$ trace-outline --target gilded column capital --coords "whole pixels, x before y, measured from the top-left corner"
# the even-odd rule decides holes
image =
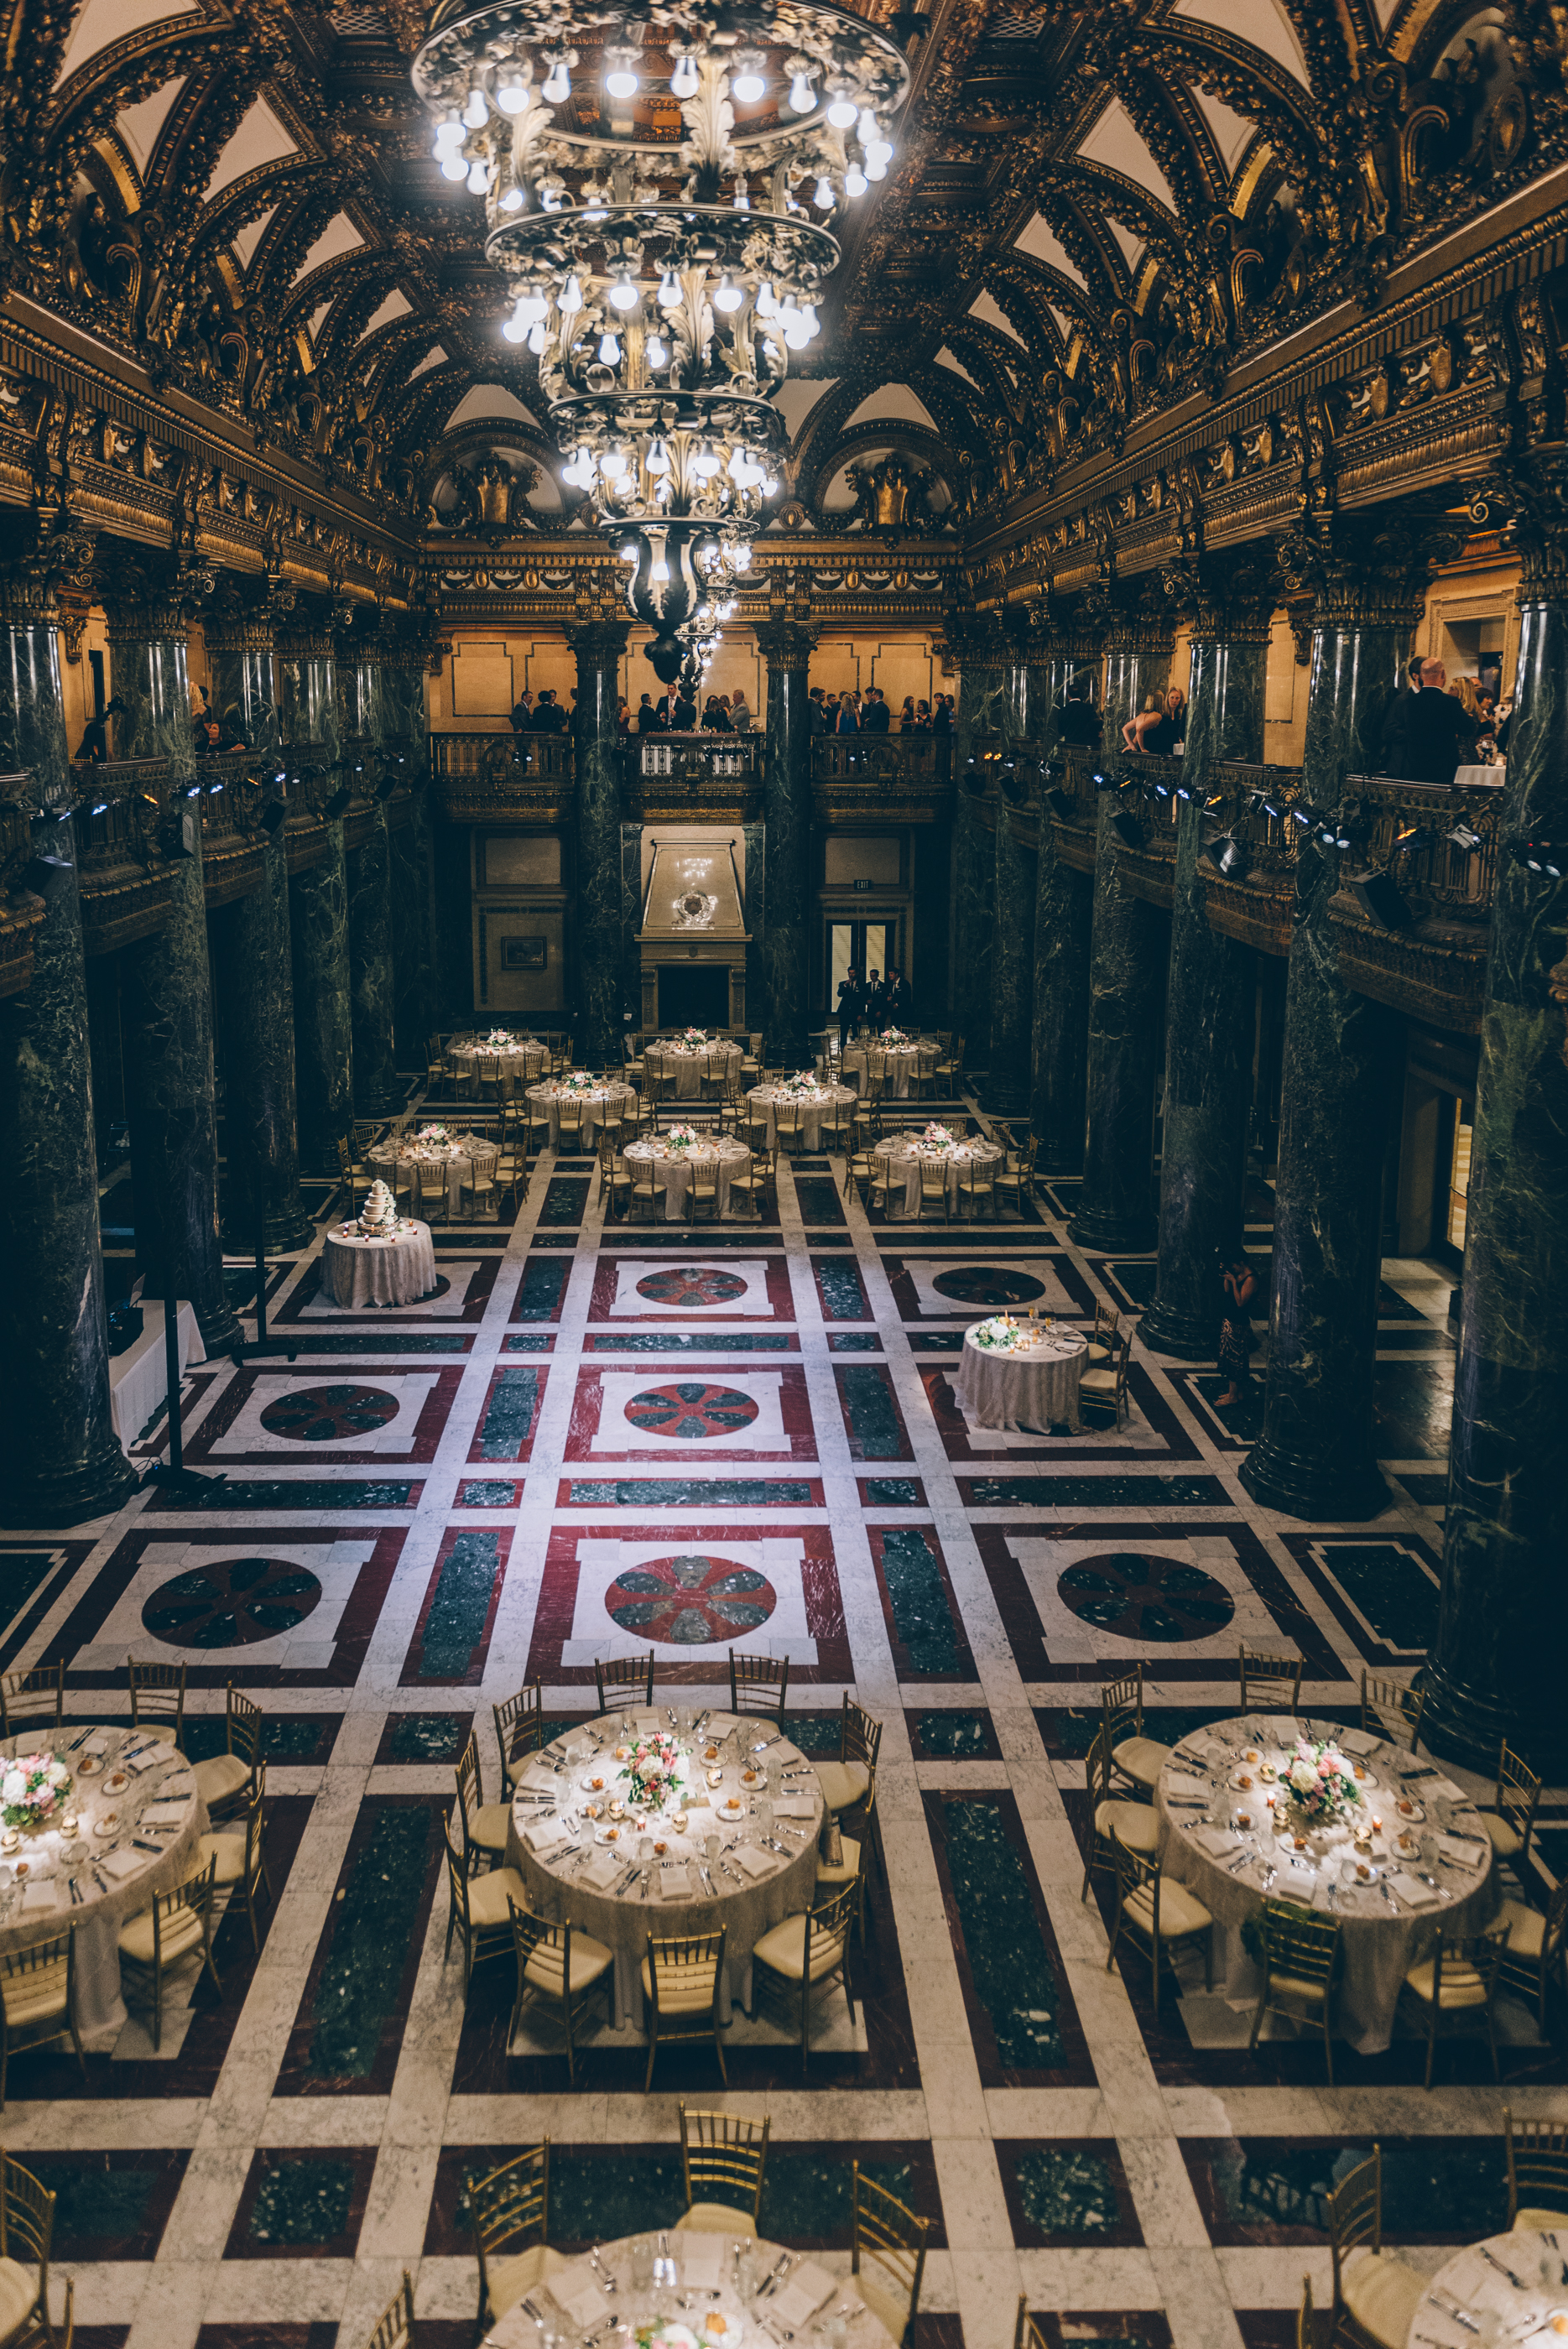
[[[943,641],[960,667],[1002,667],[1008,662],[1008,645],[998,615],[970,609],[950,610],[944,616],[942,626]]]
[[[1423,616],[1427,585],[1437,566],[1459,554],[1468,526],[1420,501],[1350,517],[1336,513],[1301,526],[1280,540],[1276,551],[1284,602],[1297,609],[1311,596],[1314,627],[1344,630],[1368,628],[1411,629]]]
[[[1485,506],[1500,503],[1512,512],[1511,534],[1522,564],[1516,600],[1520,606],[1534,602],[1568,600],[1568,443],[1532,449],[1523,459],[1504,460],[1498,468],[1498,482],[1477,493],[1477,502]]]
[[[628,648],[630,623],[595,618],[566,625],[564,632],[566,643],[578,660],[596,661],[603,665],[619,661]]]
[[[1125,591],[1125,600],[1112,600],[1105,636],[1105,647],[1107,652],[1168,653],[1172,647],[1179,601],[1171,599],[1162,578],[1153,576],[1135,590]]]
[[[796,621],[774,619],[755,624],[753,634],[770,675],[805,669],[817,641],[817,629]]]
[[[1281,583],[1266,551],[1238,549],[1233,556],[1201,555],[1180,559],[1163,567],[1162,576],[1167,593],[1176,609],[1192,614],[1192,636],[1231,642],[1268,643],[1273,614],[1281,599]]]

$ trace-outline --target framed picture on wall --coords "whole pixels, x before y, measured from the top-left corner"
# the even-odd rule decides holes
[[[506,937],[500,941],[502,970],[543,971],[547,968],[547,939],[542,936]]]

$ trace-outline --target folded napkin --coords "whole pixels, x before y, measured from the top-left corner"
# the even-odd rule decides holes
[[[694,1896],[690,1868],[683,1864],[663,1866],[659,1872],[657,1889],[664,1900],[689,1900]]]
[[[1189,1766],[1206,1767],[1212,1745],[1210,1739],[1195,1735],[1178,1744],[1172,1750],[1174,1759]]]
[[[1338,1742],[1342,1750],[1355,1756],[1365,1757],[1372,1754],[1383,1741],[1372,1733],[1355,1730],[1345,1730],[1340,1733]]]
[[[1229,1829],[1215,1826],[1200,1826],[1191,1831],[1191,1839],[1217,1859],[1225,1857],[1241,1847],[1241,1838]]]
[[[738,1726],[737,1717],[728,1713],[714,1713],[710,1715],[704,1726],[701,1742],[704,1744],[720,1741]]]
[[[772,1872],[775,1865],[774,1856],[746,1846],[739,1846],[732,1856],[753,1879]]]
[[[186,1803],[161,1799],[149,1805],[140,1815],[140,1824],[148,1826],[181,1824],[186,1815]]]
[[[783,1818],[807,1819],[815,1816],[816,1806],[815,1799],[809,1795],[791,1793],[775,1795],[773,1806],[775,1817]]]
[[[122,1880],[139,1870],[144,1863],[132,1848],[122,1847],[105,1854],[98,1862],[99,1867],[118,1880]]]
[[[566,1846],[576,1838],[556,1821],[547,1824],[529,1827],[524,1834],[524,1843],[531,1853],[543,1862],[552,1858]]]
[[[55,1911],[58,1904],[59,1887],[54,1879],[40,1881],[29,1881],[24,1885],[22,1906],[24,1913],[39,1913]]]
[[[1417,1909],[1439,1906],[1439,1898],[1436,1889],[1401,1871],[1390,1875],[1386,1879],[1389,1888],[1407,1907]]]
[[[634,1727],[639,1733],[668,1727],[668,1721],[658,1711],[639,1710],[633,1713],[632,1717]]]
[[[1469,1838],[1445,1833],[1436,1838],[1438,1851],[1444,1857],[1470,1868],[1481,1866],[1488,1847],[1485,1838]]]
[[[99,1731],[86,1740],[80,1748],[80,1752],[100,1757],[106,1755],[109,1750],[108,1733]]]
[[[597,1890],[606,1890],[627,1865],[627,1856],[622,1852],[606,1849],[596,1852],[579,1870],[578,1880]]]
[[[1198,1780],[1179,1773],[1175,1773],[1167,1777],[1165,1790],[1168,1796],[1195,1797],[1207,1801],[1211,1791],[1208,1780]]]
[[[608,2304],[600,2287],[591,2275],[568,2272],[552,2277],[548,2286],[550,2295],[571,2321],[574,2327],[586,2333],[605,2321],[608,2313]]]
[[[1433,1795],[1452,1802],[1464,1802],[1468,1800],[1463,1789],[1444,1776],[1439,1775],[1430,1782],[1429,1790]]]
[[[722,2290],[730,2246],[729,2239],[722,2234],[682,2230],[680,2255],[682,2287],[687,2292],[716,2292]]]
[[[783,2332],[798,2332],[836,2288],[836,2279],[808,2260],[791,2271],[786,2282],[764,2304],[771,2324]]]

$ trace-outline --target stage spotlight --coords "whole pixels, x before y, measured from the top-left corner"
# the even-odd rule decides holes
[[[1353,895],[1367,919],[1384,929],[1394,930],[1409,926],[1415,917],[1389,872],[1382,871],[1351,878],[1348,885]]]

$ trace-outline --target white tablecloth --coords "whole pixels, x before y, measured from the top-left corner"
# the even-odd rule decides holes
[[[460,1206],[462,1189],[471,1186],[475,1166],[492,1170],[497,1155],[495,1146],[472,1136],[459,1136],[447,1145],[384,1143],[368,1153],[368,1164],[389,1169],[392,1187],[413,1207],[433,1198],[446,1200],[453,1210]],[[433,1192],[425,1185],[431,1170],[439,1170],[439,1182]]]
[[[806,1152],[816,1153],[822,1146],[822,1121],[836,1108],[849,1104],[857,1099],[856,1088],[843,1084],[822,1087],[819,1097],[798,1100],[802,1116],[802,1139]],[[777,1087],[754,1087],[747,1096],[754,1110],[766,1114],[768,1148],[777,1146],[775,1108],[795,1103],[798,1098]]]
[[[651,1164],[654,1182],[663,1197],[663,1220],[670,1221],[691,1219],[691,1189],[695,1166],[717,1167],[718,1215],[729,1213],[732,1180],[751,1173],[753,1153],[734,1137],[723,1137],[715,1144],[704,1144],[682,1155],[669,1155],[662,1141],[628,1143],[622,1154],[628,1166],[635,1169]]]
[[[1561,2336],[1548,2327],[1550,2318],[1568,2309],[1568,2288],[1563,2281],[1563,2252],[1532,2230],[1500,2234],[1455,2252],[1431,2278],[1407,2334],[1407,2349],[1424,2349],[1431,2342],[1469,2349],[1479,2342],[1476,2331],[1459,2324],[1444,2304],[1455,2302],[1475,2320],[1484,2322],[1489,2313],[1501,2322],[1492,2339],[1500,2344],[1554,2344]],[[1553,2227],[1557,2246],[1568,2248],[1568,2227]],[[1521,2188],[1521,2207],[1531,2207],[1531,2194]],[[1542,2276],[1542,2259],[1548,2262],[1548,2277]]]
[[[563,1102],[582,1103],[581,1147],[586,1151],[595,1148],[597,1133],[608,1110],[618,1111],[623,1117],[635,1102],[634,1090],[622,1082],[605,1083],[589,1092],[574,1092],[563,1089],[559,1083],[552,1081],[530,1088],[527,1096],[530,1102],[546,1108],[549,1117],[549,1147],[559,1148],[559,1111]]]
[[[676,2230],[669,2234],[668,2248],[676,2271],[676,2283],[665,2301],[675,2323],[693,2323],[701,2307],[726,2317],[728,2341],[759,2345],[780,2338],[779,2320],[770,2314],[780,2295],[794,2286],[800,2306],[785,2302],[791,2337],[800,2349],[821,2349],[827,2322],[846,2319],[846,2338],[857,2349],[895,2349],[891,2334],[862,2299],[857,2280],[767,2240],[752,2245],[753,2290],[781,2271],[769,2302],[743,2302],[736,2290],[732,2243],[723,2237]],[[656,2239],[650,2234],[611,2240],[597,2247],[598,2266],[617,2286],[613,2299],[604,2293],[600,2277],[587,2256],[563,2262],[556,2272],[524,2296],[542,2310],[545,2329],[564,2343],[583,2340],[591,2330],[621,2322],[626,2339],[661,2322],[652,2290],[634,2278],[634,2257],[639,2242],[650,2267]],[[521,2299],[503,2315],[484,2339],[486,2349],[536,2349],[542,2333]],[[686,2290],[696,2303],[688,2316],[681,2316],[677,2299]],[[775,2328],[771,2333],[762,2328],[766,2314]]]
[[[404,1224],[390,1241],[373,1240],[340,1226],[327,1233],[323,1251],[322,1290],[338,1306],[401,1305],[429,1295],[435,1288],[437,1277],[431,1236],[429,1225],[417,1221]]]
[[[862,1092],[873,1057],[886,1059],[885,1098],[905,1099],[909,1097],[910,1081],[922,1057],[934,1068],[938,1049],[933,1041],[925,1039],[906,1046],[885,1048],[873,1044],[852,1044],[842,1055],[841,1068],[844,1078]]]
[[[75,1781],[67,1806],[81,1823],[78,1836],[67,1839],[57,1828],[23,1833],[16,1849],[0,1852],[0,1953],[9,1953],[56,1938],[74,1923],[77,1933],[77,2016],[83,2045],[109,2044],[128,2020],[120,1989],[118,1936],[123,1921],[188,1876],[209,1818],[189,1764],[168,1744],[123,1724],[98,1729],[28,1730],[0,1745],[0,1755],[51,1751],[72,1771]],[[150,1806],[168,1804],[167,1834],[141,1824]],[[23,1906],[33,1887],[55,1889],[58,1907]],[[107,1856],[125,1852],[135,1864],[122,1878],[103,1865]],[[105,1782],[119,1768],[125,1768],[130,1784],[119,1793],[107,1792]],[[90,1777],[79,1776],[79,1760],[90,1752],[102,1767]],[[96,1825],[109,1813],[118,1817],[117,1831],[99,1836]],[[16,1877],[18,1859],[29,1866],[26,1887]],[[73,1902],[68,1886],[73,1878],[80,1899]],[[154,1849],[143,1850],[133,1838],[139,1836]]]
[[[888,1215],[894,1219],[918,1219],[921,1207],[921,1169],[938,1162],[932,1155],[922,1151],[917,1143],[906,1140],[877,1145],[874,1154],[887,1159],[889,1168],[889,1195]],[[947,1202],[950,1216],[959,1208],[961,1174],[970,1168],[1000,1163],[1003,1154],[1000,1146],[980,1139],[967,1146],[967,1154],[961,1158],[944,1153],[940,1160],[944,1168]],[[902,1182],[902,1202],[895,1206],[895,1194]]]
[[[504,1048],[474,1045],[449,1048],[449,1055],[458,1078],[472,1078],[481,1073],[489,1076],[504,1076],[510,1073],[514,1079],[524,1082],[544,1076],[551,1059],[549,1046],[533,1040],[519,1040]]]
[[[619,1821],[585,1819],[581,1806],[595,1802],[604,1810],[618,1791],[615,1747],[623,1741],[620,1718],[609,1717],[563,1735],[535,1757],[516,1789],[507,1842],[506,1862],[523,1872],[536,1913],[555,1920],[565,1916],[616,1951],[616,2025],[642,2020],[639,1969],[650,1933],[664,1939],[728,1930],[723,2015],[732,1987],[746,2004],[753,1948],[763,1934],[785,1917],[810,1909],[815,1892],[817,1836],[824,1815],[819,1782],[804,1756],[762,1716],[711,1714],[700,1740],[682,1731],[678,1741],[692,1752],[686,1833],[678,1835],[666,1817],[641,1827],[631,1815]],[[616,1889],[634,1860],[643,1833],[668,1844],[664,1863],[650,1858],[649,1868],[689,1868],[689,1890],[677,1898],[644,1897],[640,1881]],[[747,1806],[784,1795],[809,1798],[810,1816],[776,1821],[769,1832],[787,1848],[787,1857],[760,1848],[762,1824]],[[566,1826],[580,1842],[579,1852],[542,1861],[524,1840]],[[625,1868],[605,1890],[584,1882],[582,1870],[604,1850],[625,1859]],[[749,1766],[765,1765],[767,1785],[748,1790],[741,1781],[736,1730]],[[732,1855],[742,1841],[770,1864],[754,1880]],[[721,1784],[708,1788],[703,1757],[711,1745],[718,1745]],[[668,1714],[637,1712],[636,1723],[669,1729]],[[620,1829],[616,1845],[598,1846],[595,1833],[614,1823]],[[716,1834],[722,1847],[718,1867],[706,1858],[707,1838]],[[709,1868],[715,1891],[708,1893],[697,1865]],[[607,1781],[597,1792],[581,1783],[597,1775]],[[528,1799],[543,1792],[552,1798],[547,1807]],[[722,1808],[732,1795],[741,1804],[732,1815]],[[752,1749],[771,1740],[759,1756]]]
[[[1454,787],[1459,791],[1480,789],[1501,789],[1506,781],[1506,761],[1491,765],[1462,765],[1456,770]]]
[[[717,1042],[702,1050],[689,1051],[669,1043],[655,1042],[645,1049],[644,1064],[649,1079],[674,1077],[677,1100],[698,1100],[704,1073],[718,1081],[738,1069],[742,1053],[738,1044]]]
[[[1055,1331],[1027,1350],[1004,1352],[978,1346],[971,1331],[966,1334],[954,1390],[956,1400],[985,1427],[999,1428],[1012,1423],[1045,1430],[1064,1423],[1075,1433],[1080,1429],[1079,1389],[1087,1357],[1087,1343],[1074,1332]]]
[[[163,1303],[153,1300],[142,1302],[143,1326],[141,1334],[123,1353],[110,1358],[111,1417],[116,1435],[127,1452],[167,1396]],[[181,1370],[207,1359],[192,1306],[183,1299],[178,1303],[177,1337]]]
[[[1275,1868],[1270,1895],[1320,1905],[1341,1919],[1345,1962],[1334,2010],[1336,2034],[1364,2054],[1388,2047],[1403,1976],[1429,1950],[1439,1926],[1448,1937],[1482,1931],[1499,1903],[1490,1842],[1466,1795],[1438,1791],[1449,1782],[1436,1765],[1380,1740],[1363,1754],[1359,1734],[1335,1725],[1256,1715],[1191,1733],[1162,1772],[1155,1793],[1161,1823],[1161,1863],[1166,1873],[1188,1886],[1216,1919],[1213,1971],[1216,1987],[1232,2005],[1251,2011],[1262,1989],[1262,1972],[1242,1945],[1241,1926],[1262,1904],[1263,1874]],[[1344,1859],[1355,1857],[1345,1827],[1310,1831],[1305,1852],[1296,1856],[1289,1832],[1276,1839],[1273,1824],[1285,1806],[1271,1812],[1263,1798],[1281,1790],[1261,1778],[1262,1766],[1281,1767],[1298,1734],[1331,1743],[1364,1767],[1367,1813],[1384,1820],[1385,1849],[1371,1856],[1378,1880],[1349,1889],[1337,1882]],[[1389,1904],[1381,1879],[1400,1871],[1429,1873],[1451,1899],[1436,1893],[1428,1909]],[[1407,1861],[1385,1847],[1401,1798],[1419,1805],[1427,1817],[1409,1826],[1422,1850]],[[1241,1810],[1260,1825],[1239,1832],[1235,1849],[1213,1855],[1194,1839],[1194,1825],[1209,1818],[1228,1828]],[[1475,1868],[1438,1866],[1432,1838],[1451,1829],[1479,1846]],[[1255,1781],[1250,1790],[1231,1786],[1231,1779],[1244,1773]],[[1244,1848],[1260,1856],[1231,1873]]]

